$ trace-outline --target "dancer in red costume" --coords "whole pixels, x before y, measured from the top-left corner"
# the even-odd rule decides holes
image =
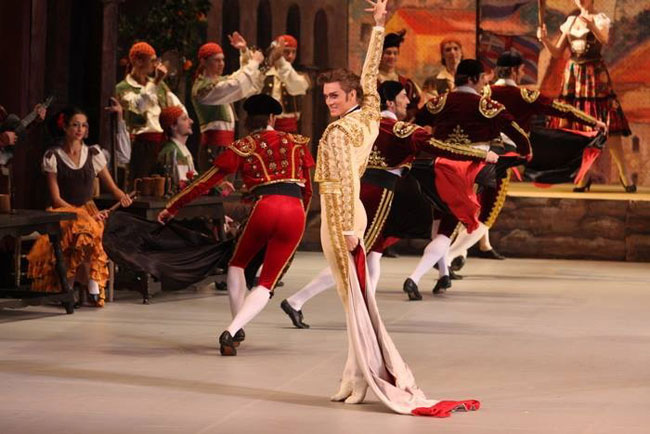
[[[367,225],[364,235],[364,243],[369,251],[367,261],[369,276],[369,284],[376,289],[380,275],[380,261],[388,242],[383,233],[384,226],[391,207],[397,181],[410,170],[412,163],[416,156],[422,152],[438,157],[459,160],[483,161],[488,157],[485,151],[468,152],[466,147],[459,145],[451,145],[434,140],[427,130],[402,120],[406,118],[409,101],[403,84],[395,81],[384,81],[379,88],[382,109],[379,134],[372,148],[365,172],[361,179],[360,198],[367,216]],[[309,300],[334,285],[334,277],[327,267],[299,291],[281,303],[281,307],[290,318],[296,328],[308,328],[303,319],[302,307]],[[494,162],[496,153],[489,157]]]
[[[237,354],[236,348],[245,337],[243,327],[262,311],[272,296],[277,281],[296,249],[303,235],[305,224],[305,215],[312,193],[309,170],[314,164],[308,148],[309,139],[296,135],[275,131],[273,125],[276,116],[282,109],[277,101],[266,95],[256,95],[245,101],[244,108],[248,113],[247,124],[250,135],[233,143],[215,159],[214,166],[171,200],[157,218],[161,223],[165,223],[175,215],[181,207],[207,192],[214,186],[223,181],[225,176],[237,172],[242,174],[245,187],[258,197],[245,229],[238,243],[228,268],[227,284],[233,321],[219,338],[221,355],[232,356]],[[266,253],[258,284],[247,297],[244,269],[256,254],[266,246]]]

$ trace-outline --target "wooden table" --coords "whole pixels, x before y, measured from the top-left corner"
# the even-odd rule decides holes
[[[53,212],[34,210],[15,210],[10,214],[0,214],[0,239],[9,236],[16,239],[19,244],[19,237],[35,232],[48,235],[55,255],[55,269],[63,292],[56,293],[47,293],[30,291],[29,288],[20,286],[19,278],[13,288],[0,288],[0,308],[15,308],[41,304],[45,302],[60,301],[68,314],[72,314],[74,310],[74,292],[68,285],[66,273],[67,272],[60,245],[61,235],[60,222],[66,220],[73,220],[77,218],[75,213]]]
[[[197,218],[209,218],[215,220],[219,239],[225,239],[224,228],[225,214],[223,202],[223,198],[216,196],[202,196],[180,209],[174,220],[187,220]],[[153,278],[150,274],[141,272],[134,273],[121,269],[119,273],[115,273],[114,280],[122,287],[134,289],[142,293],[144,304],[149,304],[152,295],[161,291],[160,282]],[[161,198],[150,196],[139,196],[134,199],[131,207],[119,209],[134,214],[149,221],[156,221],[159,213],[164,209],[167,202],[166,198]],[[99,209],[106,209],[117,202],[111,195],[102,195],[94,200]]]

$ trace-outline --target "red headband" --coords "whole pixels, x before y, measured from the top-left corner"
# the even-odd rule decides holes
[[[175,125],[178,120],[184,113],[183,107],[177,106],[170,106],[163,109],[162,110],[159,117],[160,124],[165,132],[170,128]]]
[[[282,39],[285,43],[285,46],[291,48],[298,48],[298,42],[296,38],[290,35],[286,34],[284,35],[278,36],[276,39],[277,42],[280,42]]]
[[[133,63],[136,58],[144,56],[150,56],[155,57],[156,53],[153,47],[149,44],[145,42],[140,42],[133,44],[129,52],[129,60]]]
[[[198,52],[198,59],[206,59],[214,55],[219,54],[223,54],[223,49],[216,43],[210,42],[201,46]]]

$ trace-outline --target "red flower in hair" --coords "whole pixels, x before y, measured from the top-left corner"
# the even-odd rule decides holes
[[[64,130],[65,128],[65,118],[64,113],[60,113],[57,118],[57,122],[56,120],[57,127],[61,130]]]

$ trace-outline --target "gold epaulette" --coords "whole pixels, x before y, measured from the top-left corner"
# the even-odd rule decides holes
[[[251,136],[247,136],[234,142],[227,147],[238,155],[244,157],[251,156],[249,155],[253,154],[256,148],[256,142]]]
[[[419,126],[408,122],[401,121],[397,121],[393,127],[393,132],[397,138],[405,138],[410,136]]]
[[[490,119],[496,117],[500,113],[505,110],[505,106],[498,102],[487,97],[481,97],[479,105],[479,110],[482,115]]]
[[[485,85],[481,91],[481,95],[482,97],[491,98],[492,94],[492,90],[490,85]]]
[[[441,112],[445,105],[447,100],[448,92],[440,96],[431,98],[426,104],[427,110],[432,114],[437,114]]]
[[[538,99],[540,95],[539,91],[532,90],[524,88],[521,88],[521,95],[524,101],[528,103],[533,103]]]
[[[287,134],[292,141],[297,144],[302,145],[309,143],[311,139],[309,137],[303,136],[299,134]]]

